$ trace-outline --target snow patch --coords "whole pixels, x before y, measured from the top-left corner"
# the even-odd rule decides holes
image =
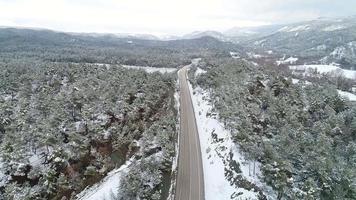
[[[300,83],[298,82],[301,80],[298,79],[294,79],[293,77],[292,82],[294,84]]]
[[[5,173],[4,175],[3,168],[3,162],[1,157],[0,160],[0,187],[4,186],[6,182]],[[1,194],[0,196],[1,198]]]
[[[256,58],[256,59],[264,57],[262,55],[253,53],[254,52],[247,52],[248,57],[251,58]]]
[[[177,69],[175,68],[160,68],[145,66],[137,66],[127,65],[123,65],[121,66],[127,69],[141,69],[147,72],[147,73],[151,73],[158,72],[163,74],[164,73],[171,73],[177,71]]]
[[[346,27],[342,25],[332,25],[327,27],[326,27],[323,29],[322,30],[327,32],[339,30],[345,29]]]
[[[286,59],[284,59],[286,60],[282,59],[278,61],[276,61],[277,63],[277,65],[286,64],[295,64],[298,60],[298,58],[290,57]]]
[[[169,195],[167,199],[168,200],[174,200],[175,198],[174,190],[176,186],[176,179],[178,162],[179,152],[179,141],[180,123],[180,105],[179,86],[179,79],[177,79],[176,86],[177,89],[175,93],[174,94],[175,104],[175,108],[177,111],[177,123],[176,125],[177,141],[175,145],[175,157],[173,157],[172,168],[172,174],[171,183],[169,191]]]
[[[292,78],[292,83],[294,84],[298,84],[300,81],[300,79],[298,79]],[[304,81],[306,85],[310,85],[311,83],[312,82],[306,81]]]
[[[335,58],[339,59],[343,58],[345,54],[346,48],[341,46],[342,47],[336,47],[333,52],[332,52],[329,54]]]
[[[310,69],[317,70],[318,72],[323,74],[341,70],[343,74],[346,78],[353,79],[355,79],[356,75],[356,71],[343,69],[334,64],[335,65],[302,65],[290,66],[289,68],[294,71],[303,71],[305,74],[308,69]]]
[[[290,28],[287,26],[286,26],[282,27],[282,28],[277,31],[279,32],[285,32]]]
[[[262,40],[256,41],[255,40],[254,45],[258,46],[259,45],[263,46],[263,42],[264,43],[268,40],[264,39]]]
[[[301,26],[289,27],[287,26],[280,29],[279,28],[279,32],[290,32],[305,31],[310,30],[310,26],[308,25],[299,25]]]
[[[191,60],[191,65],[193,66],[197,66],[202,59],[200,58],[196,58]]]
[[[32,167],[36,167],[40,166],[43,162],[43,160],[39,155],[35,154],[30,157],[29,158],[29,163]]]
[[[339,95],[342,97],[349,99],[351,101],[356,101],[356,95],[352,93],[339,90],[338,91]]]
[[[196,77],[207,72],[207,71],[204,70],[198,67],[196,71],[195,72],[195,77]]]
[[[319,45],[315,48],[319,51],[324,51],[328,48],[327,47],[324,43],[323,45]]]
[[[222,162],[228,157],[230,152],[233,153],[233,160],[239,162],[242,174],[246,179],[258,185],[261,185],[258,177],[261,173],[257,164],[256,171],[254,175],[251,174],[250,165],[246,161],[240,152],[237,145],[232,141],[230,132],[224,128],[223,124],[218,121],[217,115],[211,112],[213,107],[208,100],[210,95],[207,91],[205,91],[198,87],[193,90],[191,84],[189,84],[190,91],[194,109],[200,141],[204,173],[205,193],[205,200],[211,200],[222,199],[226,200],[231,199],[233,194],[235,195],[241,192],[240,199],[257,199],[257,192],[249,191],[243,188],[236,188],[232,186],[225,176],[225,164]],[[219,142],[214,141],[214,135],[215,135],[219,138]]]
[[[115,169],[108,173],[108,175],[99,183],[87,188],[77,195],[76,194],[77,200],[98,200],[102,199],[111,200],[113,196],[117,196],[118,190],[120,183],[121,175],[128,170],[129,165],[132,163],[132,159],[128,160],[126,163],[119,168]]]
[[[230,52],[230,56],[233,58],[237,59],[241,57],[240,56],[239,53],[235,52]]]

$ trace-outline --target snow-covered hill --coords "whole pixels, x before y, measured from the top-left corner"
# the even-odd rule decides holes
[[[291,56],[295,56],[308,63],[329,64],[333,62],[339,63],[342,68],[352,69],[356,69],[356,17],[346,17],[348,18],[332,19],[321,19],[286,25],[277,30],[273,30],[267,35],[253,39],[243,43],[243,44],[256,50],[264,50],[262,51],[272,50],[276,53],[281,55],[286,54]]]

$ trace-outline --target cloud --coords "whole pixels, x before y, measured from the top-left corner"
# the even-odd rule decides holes
[[[158,33],[181,34],[192,31],[209,29],[214,30],[224,30],[236,26],[253,26],[274,23],[284,23],[294,21],[306,20],[316,18],[320,16],[336,16],[342,14],[348,15],[355,11],[351,9],[356,7],[356,2],[352,3],[346,0],[333,1],[329,0],[216,0],[50,0],[0,0],[0,25],[15,25],[37,27],[42,27],[65,31],[86,32],[117,32]]]

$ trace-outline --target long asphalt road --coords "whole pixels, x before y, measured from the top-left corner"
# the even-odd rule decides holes
[[[204,200],[204,180],[202,162],[199,138],[196,123],[193,107],[188,85],[187,76],[187,68],[190,66],[185,66],[178,71],[178,76],[180,84],[180,125],[179,148],[178,169],[175,200]]]

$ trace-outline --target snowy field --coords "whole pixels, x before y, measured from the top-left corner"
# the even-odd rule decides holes
[[[121,65],[125,68],[130,69],[141,69],[147,72],[148,73],[152,73],[156,72],[163,73],[171,73],[177,71],[177,69],[175,68],[160,68],[144,66],[137,66],[125,65]]]
[[[241,155],[237,145],[233,143],[230,132],[224,128],[223,124],[219,122],[217,116],[212,115],[211,111],[213,107],[209,101],[209,93],[198,87],[193,90],[192,86],[189,85],[197,123],[201,148],[204,173],[205,193],[205,200],[223,200],[236,199],[238,193],[240,193],[239,199],[257,199],[257,192],[247,190],[243,188],[236,188],[230,184],[230,183],[225,177],[225,170],[226,164],[223,164],[229,156],[230,151],[233,153],[233,160],[239,162],[243,177],[259,186],[261,185],[258,176],[260,175],[259,164],[256,162],[255,174],[253,174],[253,169],[251,162],[247,162],[242,155]],[[219,140],[219,142],[214,141],[213,134],[214,132]]]
[[[309,69],[316,69],[318,72],[323,73],[327,73],[335,71],[341,70],[346,78],[353,79],[355,79],[356,77],[356,71],[352,70],[349,70],[343,69],[337,66],[333,65],[296,65],[294,66],[293,66],[288,67],[292,70],[303,70],[305,71]]]
[[[112,200],[112,196],[113,197],[117,196],[121,176],[127,169],[128,171],[128,167],[131,163],[132,161],[131,159],[127,161],[126,162],[126,163],[119,168],[115,169],[108,173],[108,175],[100,182],[92,186],[87,188],[80,193],[76,196],[78,200],[101,200],[103,199],[108,200]]]

